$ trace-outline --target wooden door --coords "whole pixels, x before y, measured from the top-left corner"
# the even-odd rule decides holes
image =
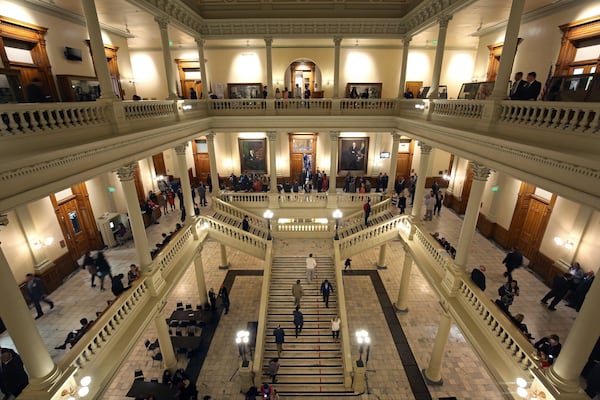
[[[403,177],[405,178],[406,182],[408,182],[410,178],[411,174],[412,154],[410,153],[398,153],[396,175],[398,178]]]
[[[417,96],[420,90],[423,85],[423,81],[408,81],[404,84],[406,85],[405,92],[409,92],[408,91],[412,92],[414,98],[417,98]]]
[[[89,239],[86,233],[85,223],[75,197],[73,195],[71,198],[61,201],[55,211],[57,215],[66,244],[73,259],[78,259],[91,247],[90,244]]]
[[[208,153],[194,153],[194,160],[196,172],[196,176],[199,182],[206,184],[208,180],[210,173],[210,164],[209,157]]]
[[[303,169],[303,154],[293,153],[290,156],[290,178],[292,182],[298,180],[301,173]],[[299,184],[304,184],[304,182],[299,182]]]
[[[545,230],[546,222],[546,216],[549,212],[548,204],[534,197],[530,197],[529,204],[526,216],[522,227],[520,236],[518,238],[518,247],[523,255],[531,260],[536,256]]]
[[[185,80],[183,81],[182,82],[182,94],[183,98],[187,99],[191,99],[191,94],[190,89],[193,87],[196,93],[197,99],[200,99],[202,95],[202,85],[201,81],[193,80]]]
[[[163,154],[162,152],[152,156],[155,173],[157,176],[160,175],[166,176],[167,172]]]

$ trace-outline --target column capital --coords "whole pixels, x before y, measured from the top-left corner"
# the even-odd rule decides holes
[[[118,168],[115,172],[116,172],[118,177],[121,182],[130,181],[134,179],[135,172],[138,167],[138,163],[137,162],[133,162]]]
[[[194,37],[195,43],[196,41],[197,46],[202,47],[204,46],[205,40],[200,36],[196,36],[198,37]]]
[[[7,214],[0,214],[0,226],[7,226],[9,222]]]
[[[394,142],[399,142],[401,138],[401,134],[397,132],[393,132],[389,133],[391,134],[393,141]]]
[[[476,180],[483,181],[487,181],[488,178],[491,172],[491,169],[487,167],[482,164],[472,161],[471,160],[470,165],[473,171],[473,179]]]
[[[179,156],[187,154],[186,153],[186,149],[188,144],[187,142],[175,146],[174,149],[177,155]]]
[[[166,30],[168,26],[169,22],[169,18],[164,16],[155,16],[154,20],[156,21],[158,25],[161,30]]]
[[[277,132],[275,131],[267,131],[266,134],[270,142],[271,141],[275,141],[277,138]]]
[[[337,141],[339,139],[340,133],[339,131],[330,131],[329,136],[330,134],[330,139],[333,141]]]
[[[446,29],[448,26],[449,21],[452,19],[452,15],[440,15],[437,20],[440,28]]]
[[[410,35],[406,35],[402,37],[403,44],[404,46],[408,46],[412,40],[412,36]]]
[[[264,40],[267,47],[271,47],[272,46],[273,38],[271,37],[265,37]]]
[[[424,154],[428,154],[432,151],[433,147],[423,142],[419,141],[419,146],[421,149],[421,153]]]
[[[205,134],[205,136],[208,142],[209,141],[214,141],[216,134],[214,132],[210,132],[210,133]]]
[[[333,38],[334,44],[336,47],[341,45],[341,43],[343,39],[341,36],[334,36]]]

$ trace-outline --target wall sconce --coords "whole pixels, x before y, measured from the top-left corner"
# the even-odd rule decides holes
[[[67,400],[74,400],[85,397],[89,392],[89,386],[92,380],[90,376],[84,376],[80,381],[80,385],[78,386],[63,389],[61,393],[61,397],[67,397]]]
[[[442,178],[447,181],[449,181],[451,177],[449,176],[451,175],[449,175],[447,170],[445,170],[443,175]]]
[[[42,241],[39,239],[38,239],[33,242],[32,243],[32,247],[35,249],[40,249],[43,247],[47,247],[51,245],[53,243],[54,239],[54,238],[49,236]]]
[[[572,240],[566,239],[561,239],[563,238],[556,236],[558,237],[554,237],[554,240],[555,244],[559,246],[569,250],[573,248],[575,245],[575,244]]]

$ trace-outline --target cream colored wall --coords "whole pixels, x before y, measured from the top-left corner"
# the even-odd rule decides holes
[[[486,184],[483,195],[481,213],[487,217],[491,216],[490,208],[494,197],[497,196],[498,200],[496,204],[495,217],[495,222],[505,229],[509,229],[517,199],[518,193],[521,185],[521,181],[512,177],[505,175],[502,186],[499,181],[499,176],[497,172],[492,172]],[[495,192],[491,189],[497,185],[498,191]]]
[[[160,50],[147,50],[143,51],[130,51],[132,73],[136,82],[136,86],[137,94],[144,99],[164,99],[168,96],[168,92],[165,69],[162,59],[162,54]]]
[[[450,160],[451,154],[445,151],[438,148],[434,148],[431,155],[432,161],[430,167],[428,171],[427,176],[442,176],[445,172],[449,173],[448,168]]]
[[[28,204],[28,208],[37,231],[40,236],[45,237],[50,236],[54,238],[54,242],[49,246],[45,248],[48,258],[51,260],[58,258],[67,252],[67,248],[61,248],[59,242],[64,238],[53,207],[49,197],[47,197]]]
[[[88,193],[91,206],[95,220],[106,212],[114,212],[109,196],[112,194],[108,192],[108,187],[105,185],[106,181],[103,174],[85,182]]]
[[[290,90],[290,83],[284,81],[285,74],[291,63],[299,59],[306,59],[314,62],[321,72],[321,86],[320,90],[324,90],[324,97],[332,97],[333,92],[333,74],[334,50],[333,43],[331,48],[272,48],[273,70],[273,84],[275,88],[278,87],[282,90],[287,86]],[[328,80],[331,84],[327,84]]]
[[[599,272],[600,262],[598,259],[598,254],[600,254],[600,246],[597,239],[600,237],[600,212],[594,211],[589,221],[587,229],[579,242],[579,247],[576,255],[575,260],[579,262],[586,271],[591,270],[595,271],[597,273]]]
[[[1,249],[17,282],[19,283],[23,282],[26,274],[33,271],[33,260],[26,240],[17,221],[15,212],[9,211],[7,214],[9,220],[9,224],[0,228],[0,241],[2,244]]]
[[[569,258],[571,252],[563,247],[557,246],[554,242],[554,237],[569,238],[575,220],[580,206],[576,203],[558,196],[553,209],[543,238],[540,247],[540,252],[552,259],[565,258]]]
[[[257,83],[266,84],[266,56],[264,48],[218,49],[210,49],[208,45],[205,51],[205,57],[207,60],[207,71],[212,87],[217,83],[222,83],[224,88],[225,94],[227,97],[227,83]]]
[[[600,11],[597,2],[572,2],[573,7],[562,8],[556,13],[522,24],[519,33],[519,37],[524,39],[518,49],[515,59],[513,72],[521,71],[525,73],[536,70],[538,80],[544,84],[550,66],[556,63],[560,49],[562,33],[558,27],[563,24],[598,15]],[[504,29],[501,30],[481,37],[476,59],[474,75],[480,82],[486,80],[489,52],[487,45],[504,42]]]
[[[340,97],[344,96],[345,90],[347,83],[382,83],[382,98],[394,98],[398,96],[399,73],[399,65],[401,60],[402,50],[393,48],[389,49],[365,48],[359,46],[342,48],[340,54]],[[333,82],[333,73],[330,78]],[[331,65],[333,69],[333,59]],[[331,49],[332,55],[334,50]]]

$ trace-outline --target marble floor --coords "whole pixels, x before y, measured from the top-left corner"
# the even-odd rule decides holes
[[[412,392],[370,279],[366,275],[344,275],[345,291],[347,302],[349,333],[359,329],[368,329],[373,341],[368,369],[368,391],[360,397],[366,399],[414,399]],[[236,331],[245,328],[247,321],[257,321],[262,276],[237,276],[231,290],[231,312],[221,318],[197,383],[201,395],[211,394],[217,400],[243,398],[239,393],[238,354],[234,341]],[[81,317],[95,318],[95,312],[102,310],[113,296],[109,290],[103,292],[90,286],[88,272],[81,270],[73,274],[51,296],[57,307],[35,322],[53,360],[59,361],[67,351],[53,349],[63,341],[68,331],[78,326]],[[442,365],[443,386],[428,386],[432,398],[455,396],[459,399],[503,399],[502,394],[458,328],[453,324]],[[412,268],[408,313],[397,315],[419,367],[427,367],[438,326],[440,309],[435,295],[417,268]],[[522,268],[515,271],[514,276],[519,282],[521,294],[510,308],[513,313],[523,313],[530,332],[537,338],[553,333],[566,338],[577,312],[561,303],[554,314],[538,303],[548,289],[532,272]],[[147,379],[162,376],[162,371],[158,363],[154,365],[144,346],[144,340],[157,338],[153,323],[146,327],[137,344],[130,352],[101,398],[112,400],[123,399],[132,382],[134,369],[142,369]],[[496,299],[496,288],[504,282],[503,250],[476,233],[469,259],[469,266],[485,265],[489,298]],[[404,255],[400,241],[388,242],[387,269],[378,271],[388,296],[393,303],[397,298]],[[331,254],[331,242],[312,240],[276,240],[274,244],[275,254],[305,256],[309,251],[319,255]],[[163,312],[166,317],[174,310],[177,300],[197,305],[198,295],[192,265],[168,296],[168,303]],[[208,240],[202,253],[207,287],[219,288],[227,272],[218,268],[220,261],[220,244]],[[429,232],[437,231],[453,243],[457,243],[462,219],[444,207],[441,216],[423,224]],[[132,241],[124,246],[108,249],[105,253],[115,273],[125,273],[129,265],[137,260]],[[263,269],[263,261],[227,247],[228,260],[232,270]],[[162,216],[159,223],[146,229],[150,244],[160,241],[161,233],[170,231],[179,220],[179,211]],[[380,249],[374,248],[353,257],[352,270],[375,270]],[[0,346],[13,347],[9,332],[0,335]],[[358,360],[358,348],[352,345],[352,357]],[[186,362],[182,359],[179,366],[184,368]],[[209,208],[202,208],[202,213],[209,213]]]

